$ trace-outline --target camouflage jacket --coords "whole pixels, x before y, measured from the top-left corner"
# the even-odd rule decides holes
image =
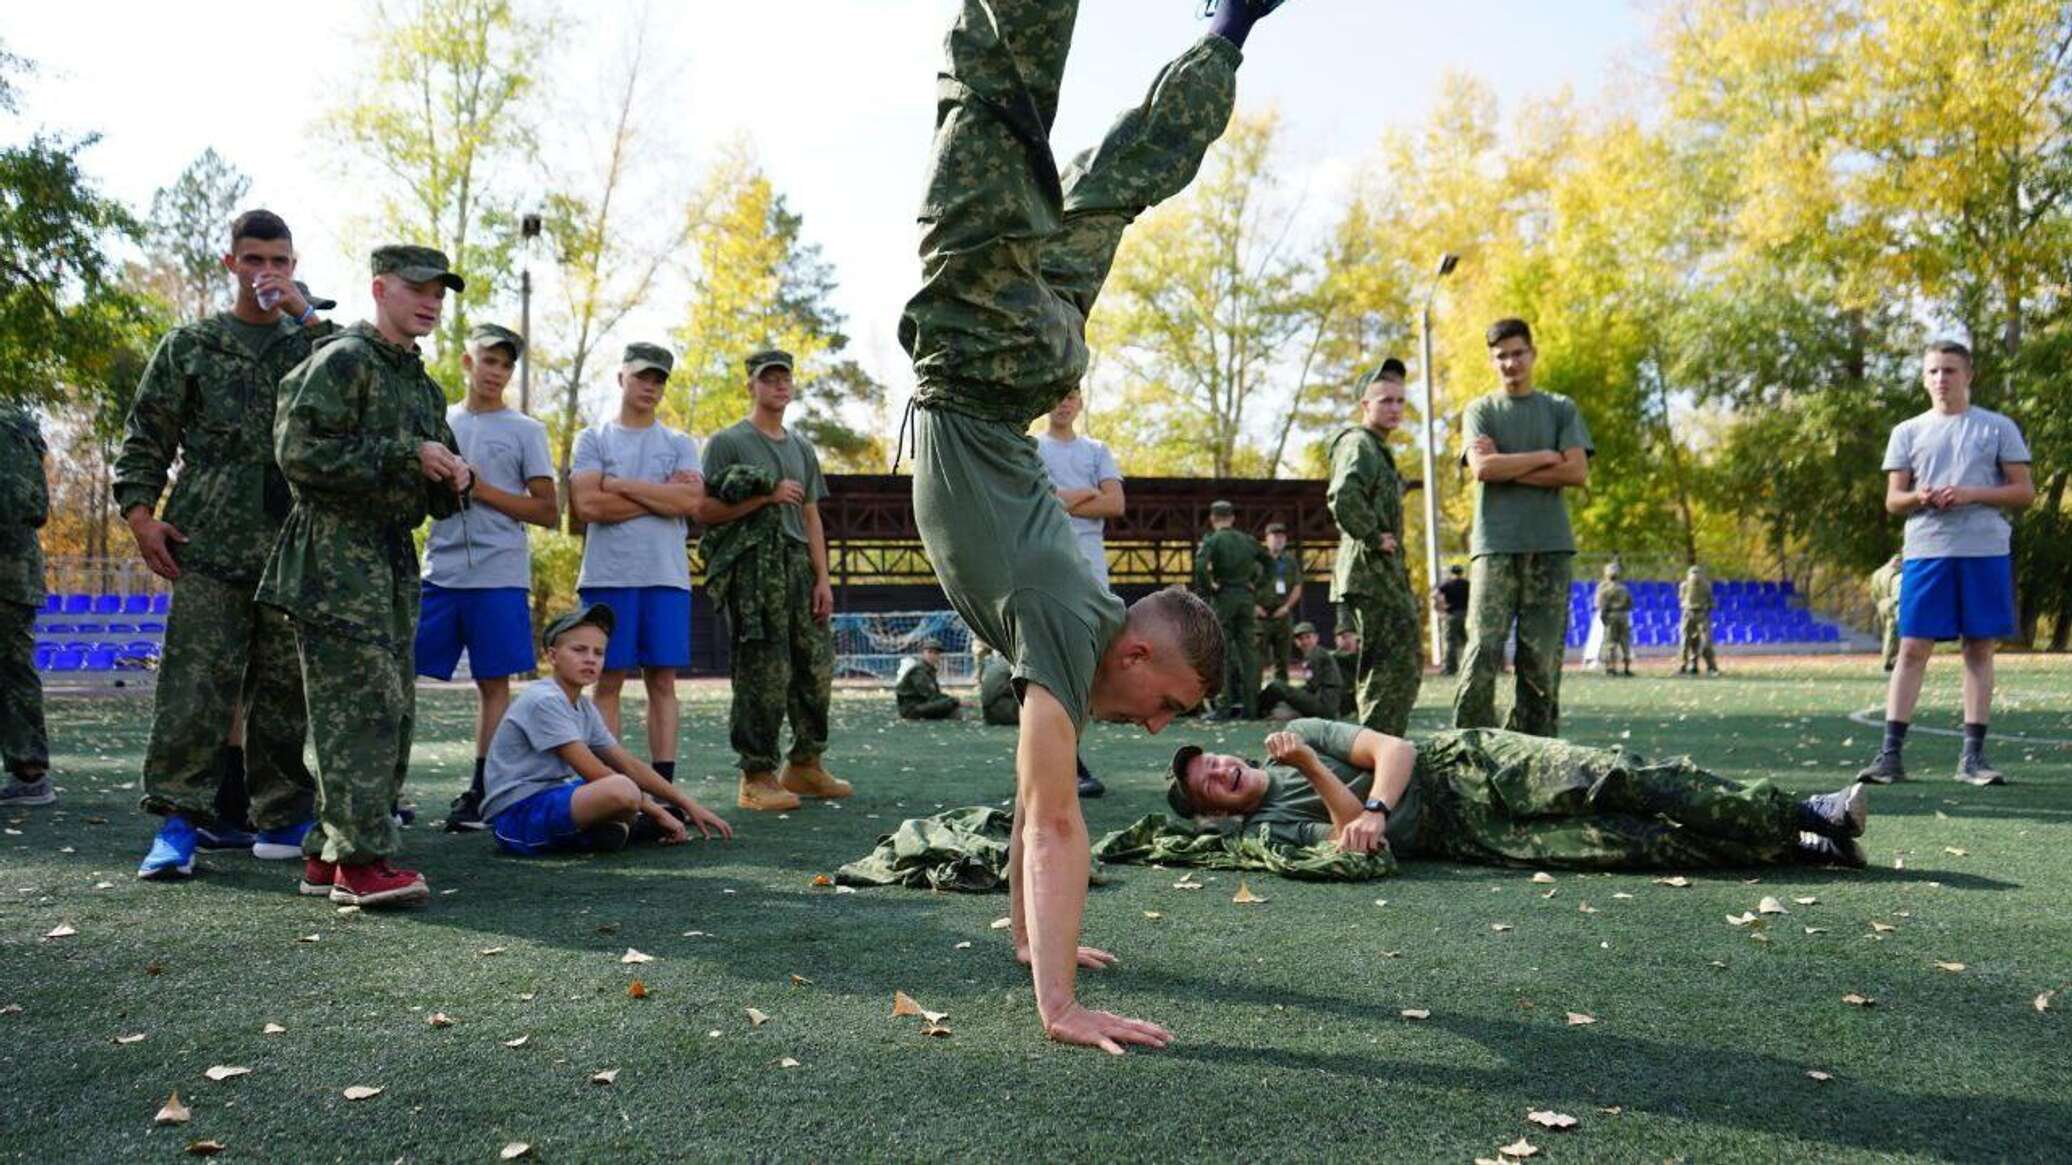
[[[1630,615],[1634,604],[1630,591],[1623,583],[1615,581],[1605,581],[1600,583],[1595,593],[1594,606],[1601,615],[1616,616]]]
[[[1871,575],[1870,591],[1879,617],[1888,619],[1894,616],[1898,608],[1903,571],[1888,562]]]
[[[1207,595],[1250,595],[1272,568],[1272,557],[1259,542],[1247,533],[1232,527],[1212,531],[1205,537],[1197,552],[1196,575],[1198,584]]]
[[[916,657],[909,665],[903,667],[896,681],[894,691],[897,706],[903,715],[936,705],[947,698],[940,688],[935,668]]]
[[[305,329],[286,319],[257,357],[236,333],[226,313],[175,328],[162,339],[147,365],[126,422],[125,437],[116,463],[113,492],[120,514],[140,505],[156,510],[173,464],[180,469],[162,516],[190,540],[171,547],[182,567],[229,583],[256,583],[290,504],[287,486],[273,460],[273,434],[277,390],[281,378],[310,355],[313,341],[337,330],[327,322]]]
[[[429,481],[421,472],[419,449],[427,441],[456,446],[445,416],[445,396],[427,374],[416,351],[391,344],[365,321],[318,342],[311,356],[282,379],[274,433],[274,452],[293,499],[259,586],[258,600],[326,630],[400,650],[412,636],[419,585],[413,530],[425,520],[458,513],[459,503],[449,483]]]
[[[733,521],[708,527],[700,543],[705,560],[707,593],[726,616],[734,638],[744,641],[759,641],[773,637],[769,611],[786,603],[784,561],[788,542],[778,506],[766,506]],[[708,485],[710,496],[728,505],[774,492],[778,475],[767,466],[738,463],[726,467]]]
[[[1307,674],[1302,684],[1303,690],[1317,697],[1334,710],[1340,703],[1345,683],[1336,652],[1318,646],[1311,649],[1305,657],[1304,665]]]
[[[1702,577],[1695,580],[1688,578],[1679,583],[1678,590],[1679,605],[1685,611],[1711,611],[1715,605],[1711,581]]]
[[[44,465],[47,451],[36,416],[19,404],[0,404],[0,601],[36,606],[42,602],[45,594],[43,564],[37,532],[48,519],[48,491]]]
[[[1329,449],[1332,468],[1327,493],[1327,505],[1341,532],[1329,598],[1335,603],[1349,596],[1376,596],[1409,587],[1404,558],[1403,487],[1397,467],[1382,438],[1363,427],[1350,427],[1333,436]],[[1395,554],[1384,553],[1379,547],[1382,534],[1394,535],[1398,546]]]

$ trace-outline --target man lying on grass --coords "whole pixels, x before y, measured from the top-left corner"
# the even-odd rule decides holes
[[[607,728],[599,711],[582,689],[598,679],[615,621],[610,607],[594,603],[555,618],[541,636],[553,674],[549,681],[529,683],[515,698],[495,734],[486,761],[481,815],[505,851],[529,856],[561,851],[614,851],[625,847],[637,824],[667,845],[686,840],[688,824],[705,836],[731,837],[731,827],[623,748]]]
[[[1183,818],[1241,817],[1246,828],[1266,824],[1274,841],[1301,846],[1328,840],[1356,854],[1386,847],[1400,858],[1597,870],[1727,867],[1785,863],[1866,865],[1859,838],[1868,817],[1863,785],[1797,800],[1765,779],[1743,784],[1715,776],[1682,757],[1652,764],[1630,753],[1494,729],[1446,730],[1417,745],[1349,723],[1305,718],[1266,738],[1268,766],[1186,745],[1175,752],[1169,773],[1168,804]]]

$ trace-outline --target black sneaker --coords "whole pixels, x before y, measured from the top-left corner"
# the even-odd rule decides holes
[[[1827,837],[1816,833],[1801,831],[1798,838],[1795,855],[1798,862],[1808,865],[1836,865],[1860,869],[1869,865],[1861,846],[1851,839]]]
[[[1958,781],[1976,786],[2005,785],[2007,781],[2003,774],[1991,766],[1982,752],[1963,756],[1953,777]]]
[[[392,805],[392,818],[399,828],[407,827],[413,824],[416,819],[417,811],[415,806],[394,801]]]
[[[1082,799],[1101,797],[1105,792],[1105,787],[1101,781],[1090,773],[1082,759],[1075,758],[1078,796]]]
[[[593,852],[612,853],[622,850],[627,846],[631,833],[630,826],[626,822],[608,821],[594,826],[583,832],[586,848]]]
[[[1900,753],[1881,751],[1872,763],[1859,771],[1855,779],[1859,782],[1874,784],[1890,784],[1908,780]]]
[[[1863,783],[1857,782],[1837,792],[1810,796],[1798,803],[1799,824],[1801,829],[1832,838],[1855,838],[1863,835],[1867,818],[1867,800]]]
[[[472,787],[452,800],[444,825],[445,832],[481,831],[489,828],[489,823],[480,816],[480,796]]]

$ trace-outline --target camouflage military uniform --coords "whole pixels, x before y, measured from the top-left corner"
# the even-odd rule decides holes
[[[0,404],[0,757],[9,773],[32,782],[49,769],[49,760],[41,681],[34,664],[34,621],[44,599],[44,572],[38,532],[48,517],[48,495],[44,464],[46,449],[36,418],[19,404]]]
[[[307,727],[303,680],[286,616],[255,603],[254,592],[289,505],[289,490],[272,456],[277,387],[282,377],[309,356],[313,339],[336,331],[328,324],[306,329],[284,317],[256,354],[228,312],[168,332],[148,362],[127,420],[113,491],[119,512],[156,509],[176,459],[181,470],[160,516],[190,540],[168,546],[180,567],[167,624],[144,768],[142,806],[147,812],[181,815],[202,824],[215,820],[220,761],[235,703],[245,707],[245,764],[253,824],[263,829],[291,826],[311,818],[315,786],[303,758]]]
[[[904,664],[895,685],[895,696],[900,718],[912,720],[932,720],[955,719],[959,708],[957,699],[942,692],[938,682],[936,668],[923,659],[914,658]]]
[[[1353,719],[1357,710],[1357,694],[1346,678],[1356,674],[1360,654],[1356,651],[1343,651],[1332,649],[1330,655],[1340,677],[1338,708],[1335,719]]]
[[[1434,590],[1444,609],[1445,637],[1442,672],[1447,675],[1457,675],[1468,640],[1468,614],[1470,607],[1471,588],[1466,578],[1455,575]]]
[[[1679,672],[1697,673],[1701,657],[1706,667],[1715,674],[1719,671],[1715,656],[1712,626],[1714,601],[1710,580],[1695,570],[1679,584],[1678,594],[1681,613],[1680,639],[1681,643]]]
[[[1899,560],[1897,555],[1872,574],[1870,588],[1880,626],[1882,647],[1881,662],[1885,672],[1893,670],[1897,656],[1899,641],[1897,618],[1903,572]]]
[[[1261,575],[1272,563],[1265,549],[1248,534],[1233,527],[1210,531],[1197,551],[1197,570],[1202,587],[1221,627],[1227,647],[1225,671],[1221,689],[1224,709],[1237,708],[1246,719],[1257,718],[1260,666],[1256,651],[1256,609],[1259,603],[1256,588]]]
[[[1012,668],[997,653],[987,652],[979,663],[979,700],[985,724],[1010,726],[1019,725],[1019,703],[1015,695],[1012,682]]]
[[[818,762],[827,744],[833,668],[833,643],[830,623],[812,617],[812,593],[816,578],[807,544],[787,535],[780,506],[767,506],[734,521],[710,528],[703,539],[708,592],[727,621],[731,656],[732,696],[729,739],[744,774],[776,771],[781,733],[788,716],[793,733],[789,759],[800,764]],[[738,462],[719,467],[707,448],[708,489],[713,497],[730,505],[772,492],[780,479],[774,467]],[[789,439],[804,442],[804,436],[794,430]]]
[[[1279,682],[1286,683],[1290,678],[1289,661],[1294,651],[1292,629],[1296,616],[1291,612],[1281,612],[1280,608],[1301,586],[1302,572],[1300,556],[1296,550],[1289,548],[1275,554],[1269,549],[1269,565],[1261,580],[1259,605],[1268,613],[1258,621],[1258,641],[1261,660]]]
[[[1799,830],[1796,799],[1767,780],[1744,784],[1717,777],[1684,757],[1653,763],[1618,749],[1591,748],[1538,736],[1488,729],[1441,732],[1420,743],[1412,784],[1420,816],[1412,843],[1402,848],[1401,857],[1439,857],[1465,862],[1600,870],[1745,866],[1793,861]]]
[[[1360,637],[1360,662],[1350,681],[1356,696],[1359,723],[1395,737],[1404,735],[1420,686],[1418,614],[1403,558],[1404,530],[1401,476],[1382,438],[1364,427],[1352,427],[1335,434],[1330,447],[1332,470],[1326,499],[1341,532],[1330,598],[1350,614]],[[1384,533],[1397,539],[1394,554],[1380,549]]]
[[[1633,601],[1630,591],[1615,577],[1608,576],[1600,582],[1593,602],[1604,629],[1601,650],[1601,659],[1606,673],[1612,673],[1618,661],[1623,660],[1625,671],[1630,674],[1632,658],[1632,638],[1631,615]]]
[[[1298,688],[1283,680],[1270,681],[1260,693],[1258,707],[1261,715],[1270,714],[1278,704],[1286,703],[1301,716],[1338,719],[1345,688],[1334,652],[1314,645],[1305,657],[1306,678]]]
[[[419,597],[419,570],[412,532],[425,521],[459,512],[452,485],[424,477],[419,450],[428,441],[455,448],[443,393],[427,374],[415,348],[398,347],[364,321],[318,343],[312,355],[283,379],[275,427],[275,455],[294,499],[259,586],[258,601],[286,612],[292,621],[307,697],[317,765],[317,823],[304,842],[306,855],[355,865],[391,856],[400,844],[390,812],[406,775],[415,719],[414,646]]]

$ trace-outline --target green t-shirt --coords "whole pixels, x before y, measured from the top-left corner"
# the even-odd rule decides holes
[[[790,428],[783,439],[772,439],[756,428],[750,420],[745,419],[709,437],[702,458],[702,474],[708,482],[716,480],[719,474],[732,465],[743,463],[769,468],[780,480],[795,480],[803,487],[806,503],[816,503],[826,496],[827,488],[814,446],[801,434]],[[807,543],[802,506],[778,506],[784,531],[794,542]]]
[[[278,333],[283,330],[281,321],[263,324],[249,323],[226,311],[222,316],[231,333],[246,350],[256,358],[260,356]]]
[[[989,421],[945,409],[920,409],[914,417],[916,519],[932,564],[950,601],[973,633],[1009,661],[1017,684],[1036,683],[1052,693],[1082,730],[1090,713],[1091,687],[1099,658],[1125,623],[1126,605],[1093,577],[1032,438],[1005,422]]]
[[[1270,825],[1274,841],[1299,846],[1328,841],[1333,830],[1327,804],[1300,772],[1290,766],[1269,763],[1264,769],[1269,784],[1259,805],[1243,822],[1247,829],[1260,824]],[[1351,760],[1352,746],[1364,727],[1359,724],[1306,717],[1290,722],[1285,730],[1296,734],[1316,752],[1325,767],[1344,781],[1356,797],[1366,801],[1373,782],[1373,771],[1356,767]],[[1391,848],[1405,851],[1414,841],[1420,815],[1416,784],[1414,778],[1389,816],[1386,833]]]
[[[1477,495],[1471,542],[1471,555],[1575,551],[1575,543],[1562,490],[1510,482],[1483,483]],[[1586,424],[1572,399],[1542,390],[1517,398],[1499,390],[1471,402],[1463,413],[1464,444],[1486,435],[1495,441],[1497,452],[1504,454],[1582,448],[1587,455],[1595,451]]]

